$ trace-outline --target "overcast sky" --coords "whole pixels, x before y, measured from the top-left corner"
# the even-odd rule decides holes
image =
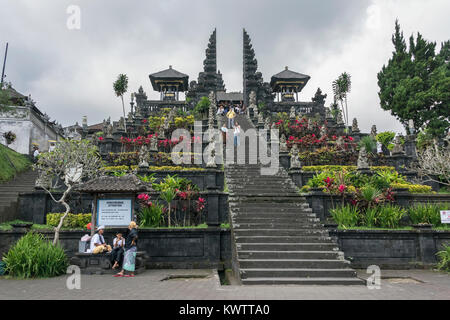
[[[189,75],[189,81],[196,80],[202,66],[206,45],[211,32],[217,27],[218,55],[218,68],[222,72],[227,91],[242,91],[242,28],[246,28],[252,40],[259,66],[265,81],[288,66],[292,70],[310,75],[311,79],[300,95],[301,101],[310,101],[318,86],[328,95],[326,106],[332,102],[331,82],[345,71],[352,75],[352,90],[349,96],[349,118],[357,117],[362,130],[369,131],[372,124],[376,124],[379,131],[390,130],[400,132],[402,128],[398,121],[379,107],[378,90],[376,74],[391,56],[393,49],[391,42],[395,19],[398,18],[406,37],[420,30],[426,39],[440,43],[450,38],[450,0],[323,0],[319,1],[293,0],[234,0],[230,1],[202,0],[127,1],[109,0],[0,0],[0,47],[2,60],[5,43],[10,42],[6,72],[7,78],[19,92],[32,95],[40,109],[65,126],[81,121],[83,115],[87,115],[89,124],[97,123],[110,116],[115,120],[122,115],[121,101],[113,94],[112,83],[119,73],[126,73],[130,81],[125,101],[129,102],[129,92],[136,91],[141,84],[150,98],[158,99],[160,95],[152,90],[148,75],[167,68],[170,64],[177,70]],[[81,28],[73,31],[67,28],[69,5],[78,5],[81,13]]]

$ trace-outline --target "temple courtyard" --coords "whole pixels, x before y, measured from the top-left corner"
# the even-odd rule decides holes
[[[331,285],[327,286],[299,285],[267,285],[255,286],[221,285],[219,277],[215,270],[208,269],[186,270],[180,269],[174,270],[161,269],[157,270],[148,270],[134,278],[114,278],[110,275],[81,275],[81,289],[68,290],[66,284],[68,276],[62,276],[50,279],[34,280],[15,280],[0,278],[0,299],[16,299],[27,300],[32,299],[57,300],[76,299],[87,300],[96,299],[106,293],[111,298],[111,294],[120,292],[120,296],[113,298],[136,300],[146,299],[181,300],[331,300],[344,300],[446,300],[450,298],[450,277],[445,273],[429,270],[382,270],[381,289],[369,289],[364,285]],[[370,276],[364,270],[358,269],[357,273],[359,278],[366,279]]]

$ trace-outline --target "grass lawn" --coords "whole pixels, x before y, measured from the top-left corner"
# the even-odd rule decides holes
[[[0,183],[5,182],[15,177],[17,174],[26,170],[31,167],[31,161],[27,157],[12,150],[8,148],[1,144],[0,145]]]

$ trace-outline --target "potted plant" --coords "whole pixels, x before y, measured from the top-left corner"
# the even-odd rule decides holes
[[[16,140],[16,134],[11,131],[10,131],[3,133],[3,137],[5,138],[7,145],[11,144],[12,143]]]

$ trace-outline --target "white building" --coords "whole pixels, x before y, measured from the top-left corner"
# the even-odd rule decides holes
[[[63,139],[63,132],[62,127],[55,122],[50,122],[48,116],[40,111],[35,105],[31,98],[22,95],[10,87],[3,90],[8,92],[9,96],[12,101],[13,106],[10,106],[10,110],[4,111],[0,111],[0,142],[5,145],[7,144],[3,134],[10,131],[16,135],[16,139],[13,143],[9,144],[10,148],[22,154],[31,154],[33,149],[33,145],[37,145],[40,151],[47,151],[50,145],[50,141],[57,141]]]

